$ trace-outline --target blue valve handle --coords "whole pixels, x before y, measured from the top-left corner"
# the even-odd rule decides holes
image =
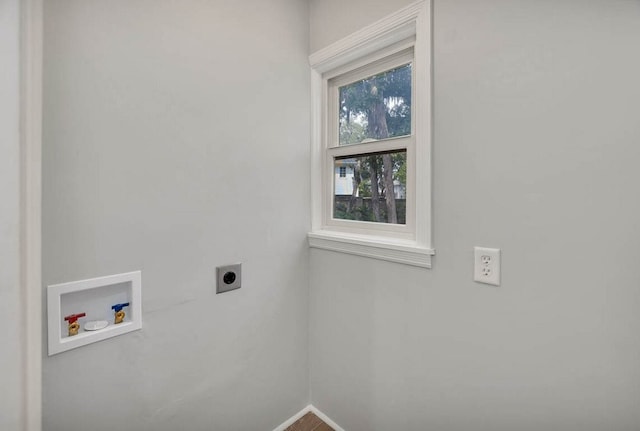
[[[128,301],[127,303],[122,303],[113,305],[111,308],[116,312],[117,312],[121,311],[123,307],[125,307],[129,306],[129,305]]]

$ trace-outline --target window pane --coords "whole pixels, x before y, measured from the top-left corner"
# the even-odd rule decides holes
[[[334,159],[334,197],[333,208],[335,219],[354,220],[399,224],[406,224],[406,150],[344,157]]]
[[[360,143],[369,139],[377,140],[411,134],[411,63],[369,77],[339,88],[339,144],[344,145]]]

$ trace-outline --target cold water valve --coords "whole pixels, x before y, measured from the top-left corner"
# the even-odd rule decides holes
[[[125,317],[125,313],[122,309],[129,306],[129,302],[125,303],[116,304],[111,307],[114,311],[115,312],[114,317],[114,324],[118,324],[123,322]]]

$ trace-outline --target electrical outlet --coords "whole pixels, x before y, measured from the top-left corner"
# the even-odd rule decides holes
[[[500,249],[478,247],[474,247],[474,281],[487,284],[498,286],[500,285]]]
[[[241,288],[241,264],[233,264],[231,265],[221,266],[216,268],[217,272],[217,286],[216,293],[218,294],[227,292],[233,290]]]

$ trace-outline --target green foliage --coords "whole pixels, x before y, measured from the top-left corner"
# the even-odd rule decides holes
[[[368,139],[385,139],[390,137],[405,136],[411,134],[411,63],[355,82],[339,88],[339,133],[340,145],[360,143]],[[372,154],[354,157],[357,162],[357,203],[354,195],[348,204],[336,202],[334,216],[341,219],[372,221],[390,221],[385,197],[391,196],[393,205],[394,195],[394,186],[391,180],[385,175],[383,154]],[[392,180],[406,186],[406,151],[389,153],[391,158]],[[404,207],[400,209],[396,207],[395,214],[399,222],[404,219]],[[372,209],[374,202],[380,210],[380,220],[375,220]],[[371,200],[373,196],[380,196],[381,206]],[[371,181],[375,174],[377,182]]]
[[[386,126],[388,137],[403,136],[411,133],[411,63],[367,78],[342,87],[339,91],[340,105],[340,144],[347,144],[356,143],[368,138],[379,139],[373,132],[374,128],[371,123],[372,110],[375,105],[383,102],[385,108]]]
[[[336,202],[334,210],[334,218],[345,220],[373,221],[373,215],[371,210],[369,206],[363,203],[362,199],[357,199],[361,202],[353,207],[351,211],[348,210],[348,204],[344,202]]]
[[[348,202],[351,197],[343,196],[336,196],[334,203],[334,218],[344,220],[375,221],[373,215],[371,198],[356,198],[356,202],[351,211],[348,211]],[[406,201],[403,199],[396,199],[398,223],[401,224],[406,224]],[[386,210],[383,204],[383,199],[381,199],[381,210],[383,214],[383,218],[386,219]]]
[[[347,123],[341,119],[339,132],[340,134],[339,138],[341,144],[350,144],[359,143],[366,139],[365,126],[357,122],[351,122]]]
[[[394,165],[394,180],[396,180],[406,187],[406,151],[401,153],[393,153],[392,158]]]

